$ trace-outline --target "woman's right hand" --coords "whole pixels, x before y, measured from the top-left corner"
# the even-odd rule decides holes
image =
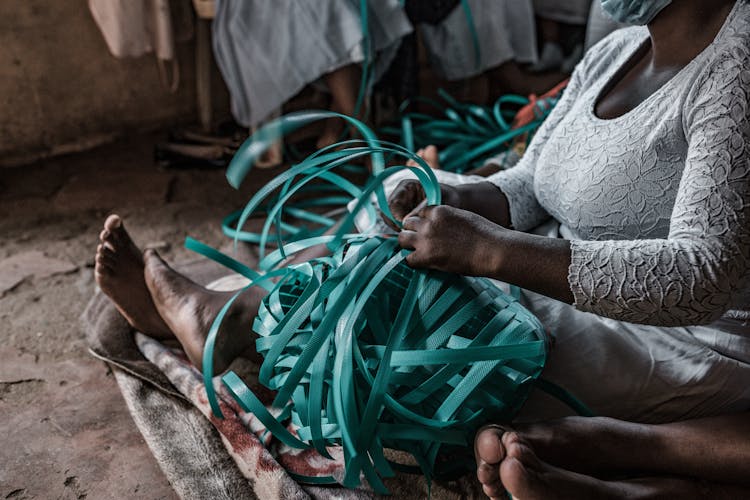
[[[426,203],[426,196],[423,188],[421,182],[415,179],[406,179],[401,181],[391,193],[388,199],[388,206],[394,218],[400,222],[407,216],[413,212],[421,209]],[[460,197],[457,189],[453,186],[440,183],[442,204],[460,208]],[[385,222],[395,230],[399,229],[384,213],[382,217]]]

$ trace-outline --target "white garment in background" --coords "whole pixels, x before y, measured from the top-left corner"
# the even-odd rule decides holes
[[[601,0],[594,0],[591,4],[591,8],[586,28],[585,45],[586,51],[614,31],[627,26],[611,19],[604,11],[601,4]]]
[[[176,3],[179,18],[177,23],[173,22],[170,0],[88,0],[89,9],[104,38],[110,52],[117,58],[138,57],[153,51],[159,63],[160,75],[165,86],[175,92],[179,83],[179,69],[175,52],[175,39],[186,39],[192,37],[192,16],[186,15],[185,0]],[[172,77],[168,78],[166,66],[168,62],[172,67]]]
[[[539,17],[563,23],[581,25],[585,25],[587,21],[592,0],[541,0],[533,0],[534,11]],[[593,0],[596,4],[601,0]]]
[[[464,8],[460,3],[440,23],[433,25],[425,23],[419,24],[419,29],[433,69],[440,77],[450,81],[465,79],[477,75],[508,61],[514,60],[520,63],[534,63],[537,59],[537,49],[534,16],[531,0],[469,0],[468,2],[479,44],[480,56],[478,63],[475,57],[474,41]]]
[[[234,118],[244,126],[256,126],[306,86],[334,70],[350,64],[360,63],[364,60],[363,39],[359,2],[355,0],[274,0],[260,1],[238,0],[217,0],[216,16],[213,22],[213,47],[216,60],[231,95],[231,108]],[[371,38],[370,48],[374,62],[375,82],[389,65],[403,36],[411,32],[412,28],[398,0],[369,0],[368,5],[368,25]]]

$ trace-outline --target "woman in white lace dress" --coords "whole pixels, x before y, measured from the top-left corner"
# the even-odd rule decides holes
[[[544,374],[588,403],[596,413],[631,421],[656,423],[749,411],[750,407],[750,61],[750,4],[749,0],[604,1],[602,6],[625,21],[641,21],[649,26],[621,29],[592,48],[575,72],[562,100],[537,135],[518,166],[485,179],[444,177],[446,206],[413,209],[421,191],[414,181],[402,181],[391,195],[407,228],[399,236],[402,246],[415,249],[407,261],[415,266],[496,278],[525,287],[525,304],[542,320],[556,341]],[[640,470],[646,475],[695,475],[715,481],[748,481],[750,415],[746,414],[698,424],[703,433],[659,426],[620,427],[595,420],[570,424],[579,428],[551,445],[550,436],[486,430],[477,437],[480,477],[488,494],[500,497],[501,484],[518,498],[618,496],[700,494],[694,482],[665,480],[609,483],[562,471],[539,461],[533,453],[578,472]],[[541,394],[534,394],[521,415],[534,420],[564,415],[566,410]],[[641,447],[645,444],[659,450],[652,460]],[[672,447],[660,447],[666,434]]]
[[[524,287],[524,304],[537,315],[555,340],[544,375],[582,400],[599,415],[631,421],[568,418],[556,424],[518,426],[515,433],[492,427],[479,433],[476,446],[480,478],[488,495],[501,496],[504,487],[517,498],[680,497],[701,496],[738,498],[750,478],[750,281],[750,0],[602,0],[604,8],[623,21],[648,25],[619,30],[591,49],[573,75],[569,87],[517,166],[487,178],[443,175],[443,206],[423,207],[423,192],[413,180],[403,180],[391,189],[389,201],[393,214],[403,216],[400,245],[414,250],[406,260],[413,266],[493,278]],[[141,256],[116,215],[106,220],[96,258],[96,280],[134,327],[155,337],[176,337],[198,367],[208,326],[229,296],[206,290],[174,272],[151,250]],[[223,327],[243,332],[257,313],[262,294],[251,289],[234,306]],[[564,417],[569,411],[542,394],[532,394],[521,415],[528,421]],[[228,335],[235,343],[217,347],[215,366],[218,372],[253,342],[249,335]],[[638,477],[635,480],[606,481],[593,477]]]

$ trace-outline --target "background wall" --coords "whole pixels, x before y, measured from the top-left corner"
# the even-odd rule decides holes
[[[109,53],[104,40],[89,12],[86,0],[1,0],[0,5],[0,166],[19,164],[50,155],[80,150],[105,142],[129,130],[140,130],[194,120],[196,111],[193,42],[178,44],[178,55],[181,71],[180,89],[174,94],[169,93],[160,81],[155,57],[151,54],[135,59],[116,59]]]

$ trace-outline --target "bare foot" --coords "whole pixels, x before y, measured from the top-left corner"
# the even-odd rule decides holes
[[[109,215],[100,234],[100,243],[97,247],[95,262],[95,279],[100,288],[114,303],[118,310],[133,328],[152,337],[162,339],[174,337],[169,328],[158,313],[144,280],[144,264],[141,252],[133,242],[124,227],[121,218],[117,215]]]
[[[477,466],[477,477],[483,487],[483,492],[491,498],[506,498],[505,490],[500,479],[499,469],[499,465],[506,456],[506,451],[501,441],[503,435],[510,431],[510,429],[495,425],[491,425],[480,429],[475,438],[475,454]]]
[[[148,249],[144,253],[146,286],[151,293],[156,309],[180,342],[191,362],[200,370],[202,369],[203,346],[209,330],[219,312],[235,293],[208,290],[175,271],[164,262],[155,250]],[[221,373],[239,355],[254,346],[255,335],[252,331],[252,324],[264,294],[263,290],[253,286],[235,301],[224,319],[214,352],[214,373]]]
[[[514,432],[506,432],[496,426],[482,429],[477,435],[475,445],[478,464],[478,478],[483,486],[483,491],[491,498],[505,498],[506,489],[514,499],[520,500],[584,498],[589,499],[638,498],[654,494],[654,488],[646,482],[631,481],[609,482],[549,465],[538,458],[529,444]]]
[[[437,147],[433,145],[430,145],[425,148],[418,150],[416,154],[424,160],[432,169],[437,170],[441,169],[439,161],[439,156]],[[413,160],[409,160],[407,163],[408,166],[417,166],[417,162]]]
[[[583,474],[603,477],[614,474],[619,475],[644,476],[649,474],[665,472],[662,456],[670,451],[659,434],[660,427],[651,425],[632,423],[605,417],[568,417],[551,421],[534,423],[518,424],[512,429],[533,449],[535,454],[546,463]],[[659,453],[645,455],[641,454],[623,453],[622,449],[645,447],[656,451],[657,445]],[[480,437],[490,440],[490,447],[498,438],[489,433],[477,435],[477,444]],[[511,429],[494,426],[489,426],[500,436]]]

